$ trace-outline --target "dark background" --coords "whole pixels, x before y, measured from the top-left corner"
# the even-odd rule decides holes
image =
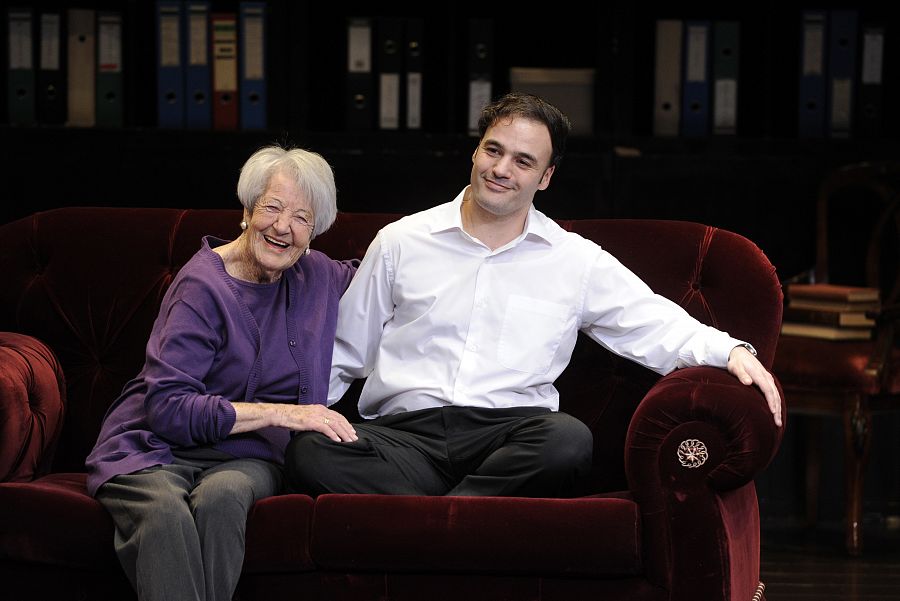
[[[234,191],[240,166],[258,147],[278,141],[319,151],[334,166],[341,211],[410,213],[451,199],[467,182],[476,139],[466,135],[469,18],[493,19],[493,95],[508,91],[510,66],[596,68],[594,136],[571,139],[567,155],[548,190],[537,195],[536,207],[555,218],[649,218],[699,221],[738,232],[760,245],[785,279],[814,265],[815,192],[825,176],[843,164],[900,157],[900,22],[896,8],[884,1],[803,3],[792,1],[660,3],[616,1],[586,3],[564,0],[534,4],[473,2],[325,2],[269,0],[267,26],[268,130],[255,132],[163,130],[156,127],[155,4],[150,0],[2,3],[4,16],[9,5],[41,9],[79,7],[122,11],[125,127],[116,129],[0,125],[0,160],[3,166],[0,223],[54,207],[79,205],[214,208],[238,206]],[[885,26],[883,128],[872,137],[801,139],[796,135],[801,12],[805,8],[857,8],[861,22]],[[655,21],[661,17],[740,21],[740,64],[737,135],[689,139],[652,137]],[[346,24],[350,17],[424,17],[424,125],[422,131],[346,131]],[[758,484],[764,525],[800,520],[803,506],[803,434],[808,422],[792,417],[782,451]],[[879,529],[900,513],[900,418],[877,419],[865,501],[867,527]],[[842,436],[838,420],[826,420],[819,440],[824,452],[820,514],[825,524],[840,522],[843,509]],[[235,0],[212,0],[213,10],[237,10]],[[8,46],[5,26],[1,32],[4,66]],[[7,93],[0,95],[5,120]]]

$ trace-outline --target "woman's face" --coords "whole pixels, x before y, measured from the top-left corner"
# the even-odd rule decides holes
[[[273,281],[279,277],[282,271],[293,265],[309,246],[315,220],[311,204],[294,180],[280,172],[276,172],[272,176],[264,193],[258,200],[252,213],[247,219],[248,227],[244,234],[248,237],[246,258],[251,263],[247,266],[260,282]]]

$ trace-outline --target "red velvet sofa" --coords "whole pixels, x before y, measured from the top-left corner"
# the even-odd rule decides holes
[[[760,393],[714,368],[686,368],[663,378],[611,354],[584,337],[559,382],[563,409],[589,424],[595,439],[593,478],[578,499],[395,497],[370,495],[278,496],[257,503],[248,518],[246,559],[238,594],[240,599],[417,600],[657,600],[748,601],[762,598],[759,576],[759,516],[753,478],[771,461],[782,439]],[[0,226],[0,560],[0,588],[4,599],[133,599],[112,549],[113,527],[103,508],[85,493],[83,466],[107,407],[142,364],[145,343],[163,293],[182,264],[195,252],[204,233],[234,238],[241,217],[238,210],[68,208],[41,213]],[[734,233],[685,222],[586,220],[560,223],[610,250],[657,291],[682,304],[693,315],[755,345],[764,364],[771,365],[781,322],[781,289],[771,264],[755,245]],[[396,215],[341,214],[334,228],[313,243],[334,258],[361,257],[376,231]],[[347,398],[338,405],[352,416],[356,405]]]

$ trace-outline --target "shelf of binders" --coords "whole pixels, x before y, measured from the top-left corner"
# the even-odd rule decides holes
[[[798,3],[770,4],[765,11],[755,7],[713,8],[672,16],[670,12],[646,18],[635,27],[644,42],[637,63],[652,65],[652,82],[644,78],[642,86],[652,88],[653,101],[649,131],[654,136],[691,138],[725,135],[822,139],[897,137],[899,119],[891,107],[900,96],[897,86],[900,65],[889,50],[897,41],[898,12],[875,2],[854,3],[825,10],[808,10]]]
[[[18,1],[6,10],[7,62],[6,122],[15,125],[65,124],[84,127],[125,127],[324,132],[346,131],[396,133],[472,134],[481,105],[509,90],[534,91],[559,104],[572,117],[575,137],[744,138],[900,138],[900,116],[892,108],[900,97],[900,55],[891,52],[900,24],[896,11],[869,0],[845,7],[831,1],[825,10],[808,10],[800,2],[698,3],[689,8],[640,6],[621,0],[586,6],[565,0],[541,15],[468,1],[433,7],[406,0],[378,6],[361,2],[198,0],[89,0],[76,10],[67,2]]]
[[[308,13],[324,38],[338,41],[333,51],[313,67],[310,80],[324,83],[325,93],[311,97],[309,127],[320,130],[404,131],[423,127],[428,131],[472,132],[479,106],[509,90],[535,91],[560,104],[573,119],[575,136],[652,137],[698,139],[717,138],[888,139],[900,137],[900,119],[890,106],[899,97],[900,65],[888,51],[899,22],[896,14],[870,1],[848,9],[806,10],[798,3],[745,3],[727,7],[705,2],[683,12],[612,1],[580,11],[578,21],[570,18],[564,7],[540,19],[504,14],[487,6],[473,11],[474,3],[463,3],[442,9],[442,14],[422,19],[402,6],[386,16],[361,13],[359,7],[317,7]],[[822,92],[811,100],[805,90],[811,73]],[[416,126],[405,122],[405,114],[415,115]],[[406,55],[412,46],[419,54],[413,59]],[[421,96],[410,102],[411,89]]]
[[[283,2],[217,2],[185,0],[160,0],[153,2],[85,2],[86,8],[69,8],[65,2],[23,2],[6,10],[8,48],[6,111],[8,124],[19,126],[46,125],[112,128],[136,126],[182,129],[263,130],[285,126],[284,84],[269,82],[273,62],[281,72],[288,62],[282,60],[270,61],[267,50],[270,27],[280,33],[287,4]],[[277,99],[269,99],[270,92],[277,92]]]
[[[89,9],[52,9],[36,11],[30,7],[8,7],[7,12],[7,107],[9,123],[17,125],[52,124],[67,124],[78,127],[121,127],[124,121],[123,68],[123,20],[121,12]]]

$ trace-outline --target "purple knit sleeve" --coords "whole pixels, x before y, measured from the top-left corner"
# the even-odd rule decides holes
[[[351,260],[339,261],[332,261],[334,273],[333,281],[335,282],[339,296],[342,296],[347,289],[358,268],[360,261],[356,259]]]
[[[217,349],[222,346],[221,334],[190,306],[184,302],[177,301],[163,307],[148,343],[144,375],[147,386],[145,405],[148,421],[153,431],[171,444],[178,446],[193,446],[215,443],[227,437],[233,428],[236,419],[234,407],[223,395],[210,393],[211,371],[217,355]]]

